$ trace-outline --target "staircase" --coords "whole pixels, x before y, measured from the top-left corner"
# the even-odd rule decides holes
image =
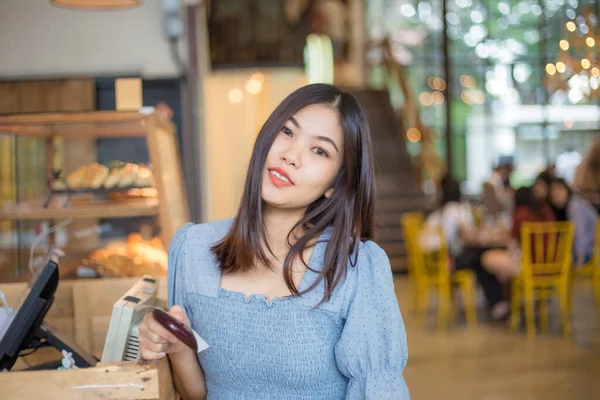
[[[388,91],[365,89],[363,90],[349,90],[360,102],[366,114],[369,123],[373,144],[374,159],[376,166],[377,201],[376,208],[376,241],[386,252],[390,260],[392,271],[398,273],[406,272],[407,262],[400,222],[403,212],[419,210],[424,211],[426,207],[426,200],[411,162],[410,156],[406,149],[403,135],[399,135],[400,129],[399,119],[393,109],[389,101]]]

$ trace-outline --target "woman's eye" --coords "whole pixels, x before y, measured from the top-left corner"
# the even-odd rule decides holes
[[[293,135],[291,130],[285,126],[283,126],[281,130],[281,132],[285,134],[286,135],[291,136]]]
[[[326,157],[329,157],[328,153],[324,150],[323,149],[316,147],[318,148],[314,148],[313,151],[315,154]]]

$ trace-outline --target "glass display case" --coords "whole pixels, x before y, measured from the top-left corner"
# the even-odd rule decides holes
[[[0,117],[0,282],[28,280],[31,269],[43,263],[50,246],[60,247],[65,254],[60,263],[61,278],[73,278],[85,276],[115,276],[166,275],[167,249],[172,236],[189,218],[175,126],[160,113],[149,112],[98,112],[43,114],[20,114]],[[140,138],[147,145],[149,162],[145,165],[122,159],[100,164],[97,146],[100,140]]]

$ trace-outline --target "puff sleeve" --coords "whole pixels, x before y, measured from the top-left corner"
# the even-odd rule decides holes
[[[185,252],[185,243],[188,230],[193,224],[191,223],[187,223],[175,233],[170,242],[168,256],[168,307],[170,308],[174,305],[179,305],[185,308],[184,300],[185,288],[184,284],[185,282],[186,266],[184,262]]]
[[[352,292],[349,297],[344,326],[341,337],[335,348],[336,361],[339,369],[349,380],[346,396],[346,400],[406,400],[410,398],[408,389],[402,374],[407,361],[407,343],[405,329],[396,296],[389,260],[385,252],[373,242],[366,242],[361,250],[355,273],[357,274]]]

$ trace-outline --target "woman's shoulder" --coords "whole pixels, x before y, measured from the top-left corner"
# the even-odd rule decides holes
[[[367,240],[359,244],[356,261],[350,260],[348,264],[346,278],[343,284],[344,289],[339,292],[344,294],[340,300],[342,317],[346,318],[352,304],[370,297],[376,298],[382,294],[390,291],[394,291],[394,283],[389,259],[384,249],[373,241]]]
[[[217,297],[220,278],[220,270],[217,262],[210,248],[225,236],[232,224],[232,220],[221,220],[213,222],[197,224],[189,223],[183,226],[172,238],[169,251],[169,291],[174,296],[178,293],[195,293],[213,297]],[[179,304],[183,299],[174,297],[169,299],[171,304]]]
[[[373,241],[369,240],[360,242],[355,264],[350,260],[348,267],[348,275],[355,285],[368,285],[366,286],[376,285],[385,281],[392,281],[392,274],[391,267],[388,255],[382,247]]]
[[[393,285],[393,280],[388,256],[382,248],[373,241],[367,240],[359,242],[354,252],[349,258],[346,268],[344,277],[337,285],[328,301],[318,306],[321,309],[338,313],[343,316],[347,313],[349,306],[354,300],[358,292],[378,291],[377,287]],[[302,304],[313,307],[320,303],[325,292],[325,284],[323,280],[312,291],[305,293],[299,301]],[[316,268],[314,272],[307,270],[307,278],[305,283],[310,286],[316,278],[319,266],[324,260],[326,245],[325,243],[316,248],[316,254],[312,257],[314,264],[310,267]]]
[[[209,247],[221,240],[227,233],[231,227],[233,219],[223,219],[218,221],[203,223],[188,223],[178,230],[171,240],[171,247],[172,249],[186,245],[197,245],[200,243],[205,243]]]

